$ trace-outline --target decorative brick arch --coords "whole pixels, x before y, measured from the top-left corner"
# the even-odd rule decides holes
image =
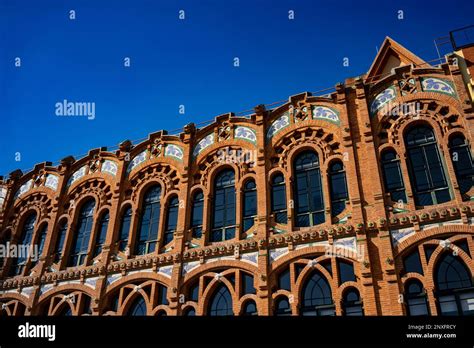
[[[97,298],[98,294],[96,290],[84,284],[63,284],[45,292],[39,298],[37,302],[37,311],[43,311],[34,313],[37,315],[56,315],[63,309],[63,305],[69,305],[73,315],[80,315],[79,311],[81,304],[79,301],[84,296],[90,297],[90,305],[92,306],[92,302]]]
[[[120,296],[120,292],[125,289],[131,289],[130,293],[126,295],[118,305],[119,306],[116,313],[118,315],[123,315],[128,312],[129,309],[138,296],[142,296],[144,298],[147,308],[147,315],[155,315],[158,311],[163,310],[168,314],[170,314],[169,307],[165,305],[159,305],[152,309],[152,300],[149,294],[143,288],[152,287],[157,284],[165,288],[169,289],[170,283],[169,279],[159,274],[148,272],[139,272],[120,279],[112,284],[104,295],[104,302],[101,311],[102,313],[105,309],[105,304],[116,296]]]
[[[195,277],[199,276],[205,273],[212,272],[213,269],[220,268],[226,268],[226,270],[235,269],[239,269],[247,272],[251,274],[255,277],[258,273],[258,268],[248,263],[240,261],[228,260],[219,260],[219,261],[208,263],[201,266],[193,270],[185,275],[182,282],[183,286],[193,281]]]
[[[325,246],[314,246],[310,247],[299,249],[287,254],[287,255],[283,256],[273,263],[270,268],[270,272],[269,276],[274,273],[278,273],[281,268],[285,266],[294,261],[296,261],[301,258],[305,258],[309,256],[319,254],[318,258],[322,256],[325,256],[326,248]],[[337,257],[340,259],[344,259],[353,263],[357,263],[358,261],[357,259],[349,258]]]
[[[339,144],[334,138],[332,133],[324,133],[323,128],[317,128],[311,127],[303,128],[299,127],[292,132],[288,134],[274,145],[275,156],[278,160],[276,163],[285,170],[290,173],[292,173],[292,164],[296,156],[301,152],[307,149],[312,149],[317,153],[320,161],[320,166],[323,168],[328,158],[338,152]],[[323,140],[329,136],[333,137],[333,139],[329,142]],[[296,134],[300,134],[297,140],[294,138]],[[283,144],[286,141],[288,145]]]
[[[158,163],[147,166],[143,171],[143,175],[141,176],[142,171],[135,173],[137,174],[130,179],[130,186],[132,191],[131,198],[135,205],[142,201],[144,193],[148,188],[154,184],[158,184],[161,188],[162,192],[162,196],[167,194],[167,192],[174,190],[177,188],[181,179],[176,168],[166,165],[166,166],[162,163]]]
[[[403,241],[398,245],[394,247],[394,254],[395,258],[402,256],[406,250],[414,246],[419,244],[420,242],[435,238],[443,235],[452,234],[465,234],[474,235],[474,226],[464,225],[448,225],[439,227],[431,228],[428,230],[417,232]]]
[[[204,290],[202,297],[199,302],[200,303],[201,315],[208,315],[209,305],[211,300],[215,294],[216,289],[221,285],[226,286],[231,295],[232,299],[232,304],[234,315],[238,313],[237,311],[238,305],[238,299],[236,294],[236,290],[229,280],[224,276],[232,270],[227,270],[224,272],[222,272],[223,277],[219,280],[215,279],[211,280],[211,281]]]
[[[24,315],[27,308],[31,308],[31,300],[19,294],[6,294],[8,295],[0,298],[0,316],[4,315],[9,316],[20,316]]]

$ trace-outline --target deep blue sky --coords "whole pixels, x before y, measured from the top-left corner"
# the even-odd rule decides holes
[[[448,8],[445,1],[430,1],[428,6],[422,1],[403,0],[395,1],[352,1],[302,1],[294,0],[205,1],[135,0],[131,1],[63,0],[0,0],[0,176],[18,168],[26,170],[43,161],[56,162],[68,155],[80,156],[95,147],[116,145],[124,139],[144,139],[149,133],[162,129],[175,130],[190,122],[197,123],[212,119],[219,114],[247,110],[260,103],[270,103],[304,91],[317,91],[367,71],[385,36],[390,36],[426,60],[437,59],[433,39],[448,35],[449,31],[472,23],[473,6],[470,1],[450,0]],[[85,117],[56,117],[55,104],[65,99],[72,101],[96,102],[96,118],[90,121]],[[131,57],[131,68],[123,67],[123,57]],[[288,10],[295,10],[295,21],[288,20]],[[240,57],[240,68],[233,67],[233,57]],[[69,10],[76,10],[76,20],[69,20]],[[14,67],[15,57],[21,57],[22,67]],[[185,104],[185,116],[178,113],[179,104]],[[178,12],[185,10],[186,20],[178,20]],[[404,10],[404,21],[397,18],[397,10]],[[343,57],[349,57],[350,67],[343,67]],[[16,152],[21,153],[21,162],[14,161]]]

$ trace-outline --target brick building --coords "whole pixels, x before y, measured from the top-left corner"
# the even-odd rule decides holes
[[[0,240],[3,245],[37,245],[40,258],[8,257],[0,261],[0,314],[7,315],[364,315],[473,314],[474,230],[474,198],[472,157],[470,147],[473,138],[472,67],[474,47],[466,47],[451,54],[446,62],[434,67],[387,37],[367,74],[336,85],[333,92],[322,97],[304,93],[291,96],[286,103],[270,109],[258,105],[250,116],[220,115],[212,123],[199,128],[189,123],[178,136],[159,130],[137,145],[124,140],[115,152],[99,147],[80,159],[65,157],[57,167],[45,161],[26,174],[16,170],[0,182]]]

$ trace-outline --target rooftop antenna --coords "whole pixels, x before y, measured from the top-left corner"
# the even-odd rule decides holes
[[[441,55],[441,50],[445,49],[446,44],[447,45],[451,46],[451,43],[450,36],[442,36],[444,37],[440,37],[433,40],[438,57],[439,61],[438,62],[440,65],[443,60],[443,59]]]

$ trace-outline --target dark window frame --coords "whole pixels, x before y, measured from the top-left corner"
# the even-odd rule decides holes
[[[275,222],[282,224],[287,224],[288,220],[286,199],[287,201],[286,192],[286,184],[283,173],[278,172],[273,175],[271,181],[271,213],[273,214]]]
[[[235,180],[235,173],[233,169],[226,168],[218,173],[214,180],[214,189],[212,203],[211,234],[209,237],[209,242],[219,242],[234,239],[236,231],[236,203]],[[222,221],[216,220],[219,215],[222,215]],[[222,201],[222,204],[218,204],[218,201]]]
[[[140,217],[135,244],[135,255],[144,255],[152,253],[156,250],[158,240],[160,223],[161,207],[162,190],[160,185],[156,184],[148,188],[144,194],[140,212]]]
[[[322,180],[319,159],[317,153],[311,150],[307,150],[300,153],[294,160],[293,166],[294,170],[294,189],[295,211],[295,227],[308,227],[318,225],[325,222],[325,203]]]
[[[342,213],[346,208],[346,202],[349,198],[349,194],[348,190],[347,179],[345,168],[343,164],[340,160],[336,160],[331,163],[329,167],[328,174],[329,187],[330,195],[331,211],[331,215],[334,217]],[[339,193],[335,191],[335,187],[338,187],[342,184],[338,181],[343,181],[343,190]]]
[[[425,125],[419,125],[410,129],[404,136],[407,153],[407,161],[412,189],[416,206],[429,206],[449,202],[452,198],[449,185],[449,179],[446,170],[433,129]],[[434,173],[438,174],[439,178],[434,177]],[[437,184],[436,181],[442,181]]]
[[[400,159],[398,155],[394,149],[385,149],[381,155],[381,164],[384,184],[385,192],[389,194],[392,202],[397,203],[408,203],[407,198],[405,185],[401,168],[401,164]],[[396,173],[393,175],[388,174],[394,172]],[[394,175],[398,176],[395,179]]]

